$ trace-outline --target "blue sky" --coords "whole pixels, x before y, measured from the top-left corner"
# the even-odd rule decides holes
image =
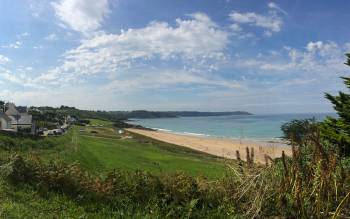
[[[348,27],[350,2],[346,0],[338,1],[286,1],[208,0],[149,0],[145,1],[127,0],[24,0],[20,1],[2,0],[0,7],[0,99],[13,101],[20,105],[47,105],[54,106],[67,105],[87,109],[124,110],[140,109],[157,110],[188,110],[219,111],[242,110],[258,113],[331,112],[332,107],[324,97],[324,92],[334,93],[343,88],[340,76],[349,75],[350,69],[342,64],[345,60],[344,53],[350,52],[350,31]]]

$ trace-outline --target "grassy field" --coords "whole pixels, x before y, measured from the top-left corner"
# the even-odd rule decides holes
[[[104,123],[102,127],[74,127],[72,131],[72,139],[74,151],[67,156],[68,159],[79,161],[82,166],[94,171],[109,170],[117,168],[128,170],[146,170],[154,173],[165,172],[171,172],[182,171],[188,174],[195,175],[200,175],[207,176],[211,178],[223,176],[224,172],[224,165],[223,160],[212,156],[181,147],[161,142],[131,134],[132,138],[127,138],[117,135],[114,130],[110,127],[108,123]]]
[[[161,142],[137,135],[128,133],[119,136],[112,126],[112,122],[97,120],[92,120],[89,126],[76,126],[71,128],[67,134],[59,137],[34,138],[22,137],[13,137],[0,135],[0,156],[2,164],[6,164],[10,158],[17,154],[27,157],[37,157],[43,162],[48,164],[52,162],[62,161],[68,164],[77,163],[84,170],[95,176],[104,176],[113,169],[132,173],[135,170],[144,170],[154,174],[164,176],[180,172],[194,176],[202,176],[210,180],[220,178],[225,174],[225,164],[222,159],[186,148]],[[126,208],[117,209],[95,202],[84,204],[60,193],[46,191],[27,185],[16,186],[8,183],[0,176],[0,218],[143,218],[151,215],[150,212],[144,212],[143,208],[139,208],[129,203]]]
[[[245,163],[229,162],[212,156],[185,148],[157,141],[141,136],[128,133],[119,136],[109,123],[96,120],[89,126],[74,126],[65,136],[42,138],[0,135],[0,218],[338,218],[349,218],[350,213],[348,205],[350,200],[349,185],[350,159],[337,159],[331,150],[322,155],[315,153],[322,145],[316,143],[301,151],[298,155],[291,158],[286,157],[274,160],[271,165],[264,166]],[[201,175],[206,177],[196,177]]]
[[[179,171],[196,176],[200,175],[211,178],[221,177],[225,172],[225,165],[223,160],[210,155],[182,147],[154,140],[134,134],[118,135],[112,127],[112,122],[93,119],[90,126],[78,126],[72,127],[66,135],[59,137],[53,137],[33,140],[25,139],[16,139],[16,142],[12,142],[11,145],[17,144],[18,146],[3,151],[0,155],[5,157],[14,152],[22,154],[26,156],[30,154],[49,161],[56,160],[61,160],[69,162],[77,162],[84,168],[95,173],[107,172],[114,169],[133,170],[146,170],[153,173],[173,173]]]

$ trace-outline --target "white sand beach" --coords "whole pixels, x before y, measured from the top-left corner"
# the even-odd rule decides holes
[[[221,157],[232,159],[236,159],[236,151],[238,150],[240,154],[242,160],[246,160],[246,147],[254,148],[254,162],[261,163],[265,163],[265,154],[273,158],[281,157],[283,150],[287,156],[291,156],[292,152],[291,147],[281,142],[262,142],[250,140],[240,140],[225,138],[214,138],[194,136],[177,134],[167,132],[159,131],[153,131],[137,129],[127,129],[128,131],[139,134],[158,140],[165,142],[174,144],[186,147],[196,150]]]

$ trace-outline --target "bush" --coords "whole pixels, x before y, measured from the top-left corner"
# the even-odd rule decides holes
[[[226,199],[221,198],[225,196],[224,190],[219,187],[211,187],[208,181],[179,173],[172,175],[167,175],[157,176],[143,171],[127,172],[118,170],[108,173],[106,177],[93,176],[79,168],[78,164],[67,164],[60,162],[53,162],[46,164],[39,160],[34,158],[23,159],[21,156],[14,156],[9,163],[1,167],[2,176],[10,183],[18,185],[23,184],[28,184],[32,186],[44,195],[48,192],[51,191],[66,195],[83,205],[88,206],[92,204],[99,206],[97,210],[100,210],[107,206],[119,209],[133,209],[133,211],[139,211],[140,209],[156,211],[161,215],[174,218],[191,217],[189,216],[201,217],[208,215],[215,214],[219,211],[224,211],[232,207]]]

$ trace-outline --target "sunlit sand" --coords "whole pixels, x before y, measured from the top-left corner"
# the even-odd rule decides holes
[[[250,140],[245,140],[222,138],[214,138],[194,136],[177,134],[160,131],[154,131],[135,129],[128,129],[128,131],[139,134],[158,140],[165,142],[174,144],[186,147],[196,150],[221,157],[232,159],[236,159],[236,151],[238,150],[240,154],[241,160],[246,160],[246,148],[249,147],[249,149],[254,148],[254,162],[261,163],[265,163],[267,154],[271,159],[281,157],[283,150],[288,157],[292,154],[291,147],[281,142],[262,142]]]

